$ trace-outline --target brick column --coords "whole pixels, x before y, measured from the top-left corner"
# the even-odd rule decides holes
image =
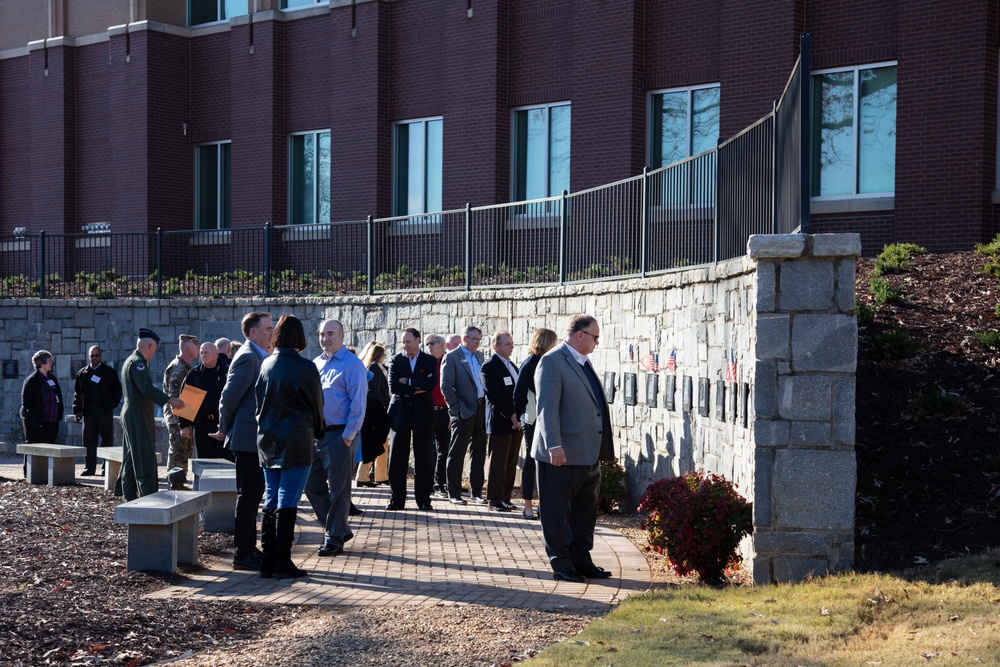
[[[858,234],[828,234],[824,235],[759,235],[749,238],[749,257],[757,263],[754,386],[753,395],[754,489],[753,575],[756,582],[803,580],[810,575],[853,566],[856,471],[855,452],[855,382],[857,355],[857,323],[855,315],[855,263],[862,247]]]
[[[77,231],[75,227],[75,146],[76,141],[75,106],[75,59],[73,49],[58,39],[29,43],[29,117],[31,144],[30,178],[32,218],[28,226],[29,231],[45,231],[51,235]],[[59,271],[56,267],[46,267],[49,272]]]

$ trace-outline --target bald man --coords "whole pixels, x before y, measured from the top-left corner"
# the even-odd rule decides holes
[[[73,413],[77,422],[84,421],[83,442],[86,449],[85,468],[81,475],[86,476],[94,475],[96,470],[96,454],[99,438],[102,447],[113,447],[113,411],[122,400],[122,387],[117,373],[103,362],[101,350],[96,344],[88,349],[88,364],[77,374],[74,388]]]
[[[219,405],[223,388],[225,384],[227,368],[220,363],[218,349],[214,343],[206,342],[199,347],[199,363],[192,368],[185,378],[182,387],[191,386],[204,390],[206,394],[193,422],[180,417],[181,435],[190,438],[193,430],[194,441],[197,458],[223,458],[234,461],[236,457],[222,445],[223,443],[210,435],[218,431],[218,423]]]

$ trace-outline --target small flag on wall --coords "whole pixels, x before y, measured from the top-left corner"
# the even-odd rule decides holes
[[[725,375],[725,382],[736,382],[737,380],[736,362],[734,349],[731,347],[727,357],[727,361]]]
[[[640,364],[649,371],[654,372],[658,372],[659,368],[658,361],[658,354],[649,353],[640,359]]]
[[[634,361],[634,348],[632,344],[627,344],[623,343],[623,350],[626,354],[629,361]]]
[[[672,374],[676,372],[676,349],[672,349],[670,354],[666,363],[666,370]]]

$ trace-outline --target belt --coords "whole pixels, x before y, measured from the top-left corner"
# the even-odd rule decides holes
[[[447,410],[447,407],[445,406],[436,406],[433,408],[437,411],[440,411]]]
[[[205,417],[206,421],[214,422],[216,421],[216,417],[214,414],[210,414]]]
[[[478,404],[484,404],[485,402],[485,398],[479,398],[478,400]]]
[[[339,424],[337,425],[329,425],[325,427],[324,432],[324,433],[327,432],[331,431],[335,429],[342,429],[346,427],[346,424]]]

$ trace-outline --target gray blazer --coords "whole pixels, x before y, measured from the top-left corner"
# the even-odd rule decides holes
[[[478,393],[471,365],[466,357],[464,350],[460,347],[447,353],[442,360],[441,367],[441,389],[448,407],[448,412],[452,418],[468,419],[476,414],[478,407]]]
[[[226,435],[225,445],[232,451],[257,453],[257,433],[255,384],[259,376],[263,358],[247,339],[239,349],[231,362],[219,404],[219,427]]]
[[[600,396],[595,396],[583,368],[576,360],[566,344],[562,343],[544,355],[539,362],[535,374],[537,413],[531,455],[537,460],[550,463],[549,448],[561,446],[567,458],[566,465],[592,465],[596,463],[600,454],[602,439],[602,405],[598,402],[607,400],[602,390]]]

